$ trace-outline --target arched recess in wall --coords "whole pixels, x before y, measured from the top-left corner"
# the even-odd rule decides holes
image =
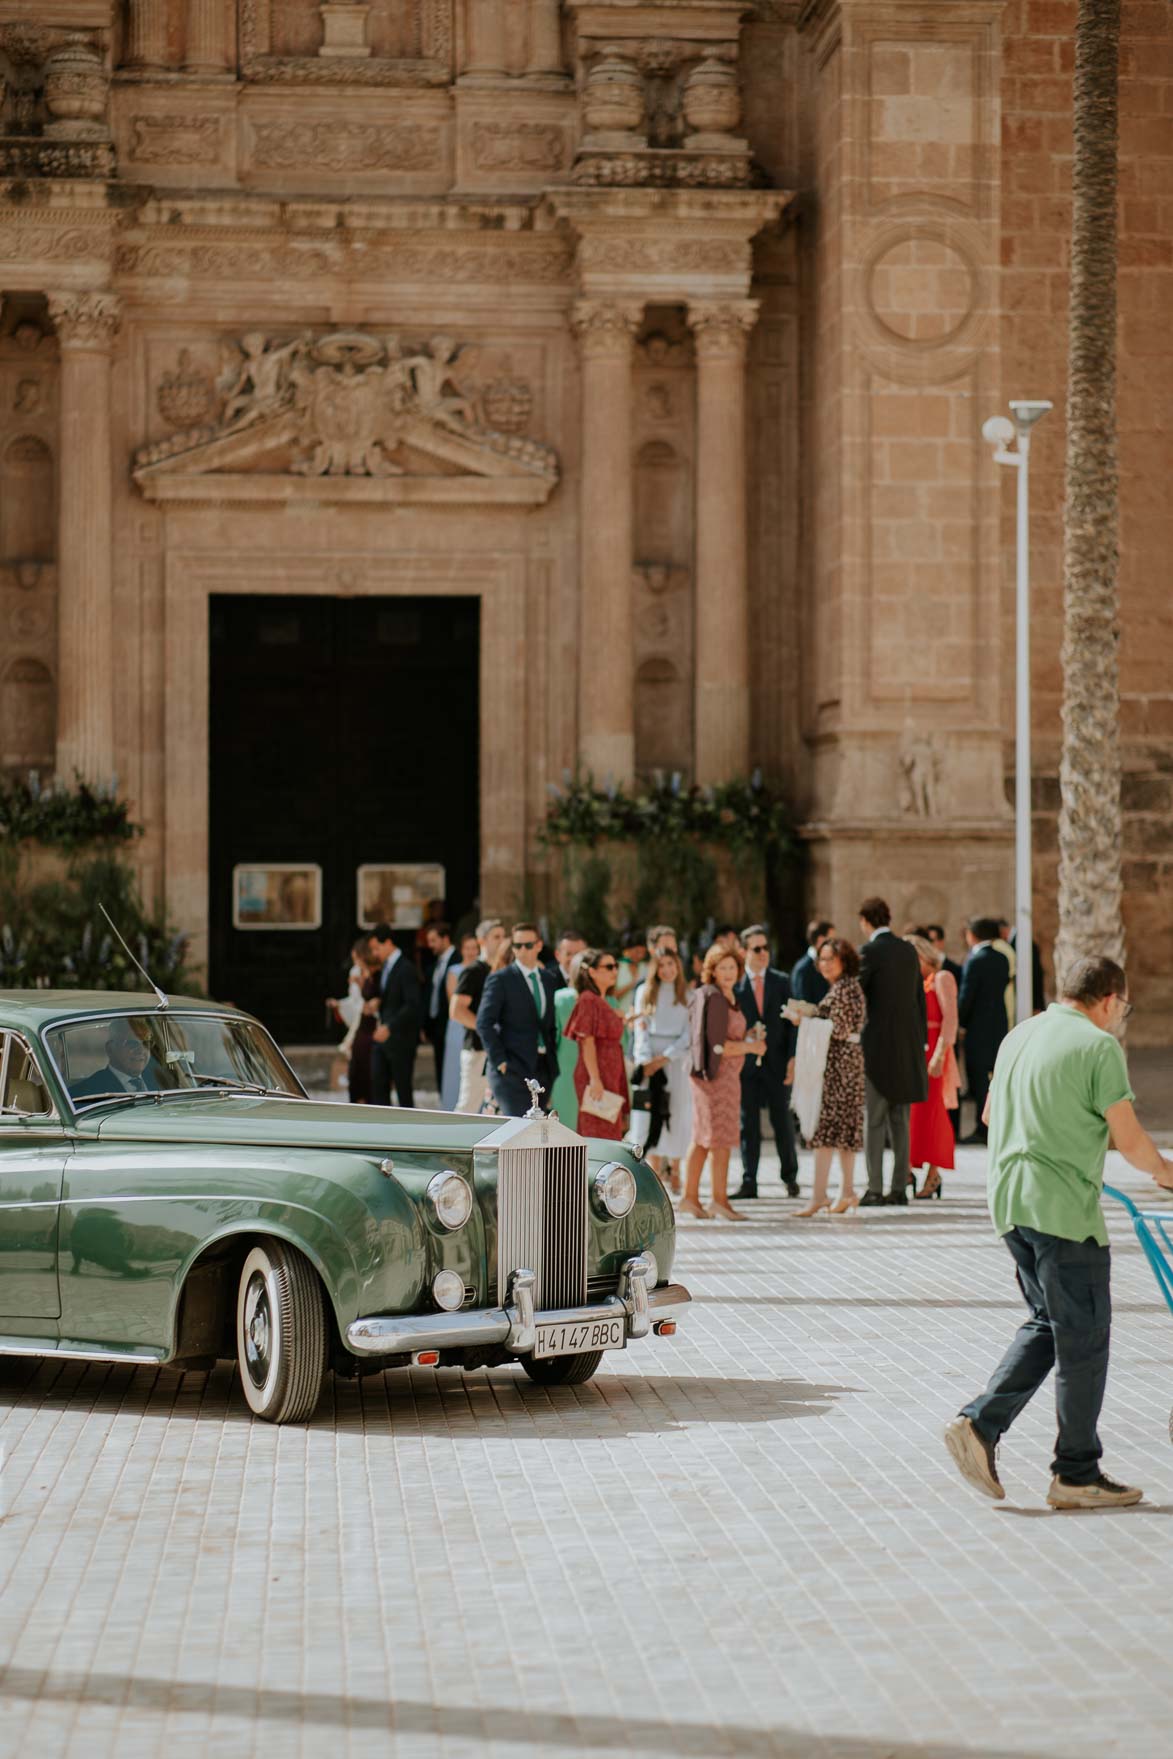
[[[654,769],[671,770],[686,767],[690,745],[690,708],[688,684],[671,660],[661,657],[646,659],[637,669],[635,701],[635,735],[637,768],[644,773]]]
[[[11,768],[51,768],[55,762],[56,718],[55,689],[51,673],[41,661],[28,656],[12,659],[0,675],[0,766]]]
[[[39,436],[27,433],[14,436],[5,447],[0,462],[0,561],[48,561],[54,558],[56,525],[54,460],[49,446]]]
[[[645,443],[637,453],[635,475],[635,556],[640,560],[687,564],[690,552],[690,526],[689,511],[690,469],[687,461],[668,441],[656,439]]]

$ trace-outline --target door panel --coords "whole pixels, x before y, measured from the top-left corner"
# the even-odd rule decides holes
[[[479,882],[478,680],[479,602],[474,598],[359,598],[224,595],[211,600],[210,890],[212,992],[256,1012],[285,1043],[326,1042],[337,1035],[326,1021],[323,998],[342,991],[356,922],[356,875],[362,864],[440,862],[447,869],[447,913],[455,918],[474,906]],[[259,866],[278,862],[316,863],[322,870],[322,928],[315,930],[236,929],[232,922],[232,869],[237,863]]]
[[[56,1258],[60,1195],[70,1144],[59,1121],[52,1114],[52,1104],[29,1046],[17,1033],[0,1032],[0,1317],[55,1318],[60,1314]]]

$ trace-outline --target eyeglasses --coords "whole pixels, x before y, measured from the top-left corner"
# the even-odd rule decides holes
[[[817,957],[816,963],[820,964],[829,963],[836,959],[839,956],[831,950],[825,951],[820,951]]]
[[[513,945],[515,951],[526,950],[531,950],[537,947],[538,943],[536,940],[514,940]]]
[[[617,962],[612,959],[605,959],[597,962],[595,969],[608,970],[617,970]]]
[[[769,948],[767,943],[758,943],[747,947],[746,951],[753,954],[768,952]]]
[[[1134,1005],[1123,996],[1116,994],[1113,999],[1121,1004],[1121,1022],[1126,1021],[1131,1015],[1134,1010]]]

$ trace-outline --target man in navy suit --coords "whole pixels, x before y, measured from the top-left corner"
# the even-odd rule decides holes
[[[552,973],[541,964],[542,939],[535,924],[524,922],[514,925],[511,936],[515,962],[488,976],[477,1015],[477,1031],[485,1046],[488,1080],[500,1112],[508,1116],[523,1116],[533,1103],[525,1081],[536,1078],[548,1099],[557,1072],[554,997],[560,981],[556,970]]]
[[[106,1066],[70,1086],[71,1098],[81,1098],[140,1091],[157,1091],[162,1087],[158,1067],[151,1056],[148,1040],[149,1030],[144,1023],[127,1017],[113,1019],[105,1044],[107,1061]]]
[[[421,1017],[420,985],[413,960],[400,949],[400,933],[386,923],[379,923],[371,933],[372,949],[382,962],[376,1027],[372,1044],[371,1083],[372,1101],[376,1104],[390,1104],[391,1086],[395,1088],[398,1104],[402,1107],[414,1107],[413,1081],[415,1056],[419,1040]]]
[[[959,999],[959,1024],[963,1034],[968,1091],[976,1107],[976,1124],[971,1136],[961,1139],[968,1144],[986,1144],[987,1132],[982,1116],[998,1050],[1008,1031],[1005,994],[1010,978],[1009,960],[992,945],[998,934],[998,921],[991,918],[973,917],[966,928],[966,940],[971,949],[963,968]]]
[[[792,997],[817,1005],[826,994],[829,986],[817,967],[817,956],[819,949],[825,940],[834,936],[834,927],[831,922],[816,918],[807,924],[807,950],[793,967],[790,977],[790,990]]]
[[[799,1195],[797,1151],[790,1111],[790,1088],[787,1082],[788,1066],[795,1050],[796,1030],[781,1014],[791,995],[791,986],[784,972],[771,967],[768,934],[761,924],[743,930],[740,939],[746,954],[746,972],[735,988],[736,999],[750,1031],[764,1023],[767,1051],[761,1058],[744,1057],[741,1076],[741,1150],[744,1181],[735,1196],[739,1199],[756,1198],[761,1145],[761,1112],[768,1109],[781,1164],[781,1178],[790,1196]]]

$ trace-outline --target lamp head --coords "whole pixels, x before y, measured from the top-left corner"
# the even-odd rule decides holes
[[[1016,429],[1014,424],[1008,417],[999,415],[988,418],[984,423],[982,429],[982,438],[997,448],[1004,448],[1016,438]]]
[[[1011,400],[1010,405],[1018,431],[1022,431],[1031,427],[1054,407],[1051,401],[1045,400]]]

